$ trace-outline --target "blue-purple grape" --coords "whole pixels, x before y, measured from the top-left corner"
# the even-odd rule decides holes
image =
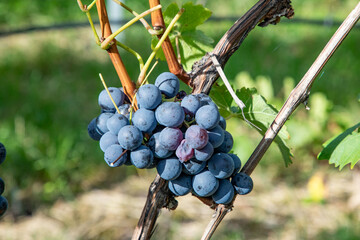
[[[175,154],[179,159],[181,162],[185,162],[193,158],[194,154],[194,149],[190,147],[186,141],[186,139],[183,139],[180,144],[176,150]]]
[[[154,130],[157,125],[157,121],[156,120],[154,111],[143,108],[139,108],[133,115],[132,120],[132,124],[138,128],[138,129],[144,133],[150,133]]]
[[[183,163],[183,172],[189,175],[195,175],[204,170],[206,166],[206,162],[202,161],[199,161],[195,159],[190,159],[190,160]]]
[[[0,196],[0,217],[2,217],[5,213],[8,208],[8,202],[6,198],[2,196]]]
[[[156,108],[161,102],[162,99],[161,94],[159,88],[152,84],[146,84],[142,86],[141,86],[136,94],[137,103],[139,108],[143,108],[151,110]]]
[[[155,114],[157,120],[159,124],[160,124],[167,127],[176,127],[180,126],[183,122],[185,117],[184,111],[180,105],[178,103],[174,102],[164,102],[156,109]]]
[[[161,93],[165,95],[166,98],[171,98],[175,97],[179,90],[179,86],[180,86],[179,80],[175,74],[168,72],[163,72],[156,78],[155,82],[155,86],[157,86],[161,92]]]
[[[219,182],[219,187],[216,192],[212,195],[212,199],[213,199],[215,203],[220,204],[228,204],[233,200],[235,193],[234,188],[230,181],[227,179],[220,179]]]
[[[192,186],[195,193],[197,195],[201,197],[206,197],[210,196],[215,193],[219,186],[219,182],[210,171],[206,169],[194,176],[193,177],[192,182]]]
[[[219,122],[219,126],[224,130],[226,130],[226,121],[224,117],[220,116]]]
[[[153,161],[153,154],[151,150],[147,147],[143,145],[140,146],[140,147],[130,152],[130,159],[132,164],[136,167],[140,169],[147,168]]]
[[[160,144],[166,149],[171,151],[175,151],[178,147],[183,139],[183,134],[179,128],[174,128],[166,127],[161,131],[159,136]]]
[[[216,127],[212,129],[207,131],[208,135],[209,141],[215,149],[216,148],[218,147],[223,143],[224,139],[224,131],[218,124]]]
[[[182,171],[182,165],[180,161],[177,158],[173,157],[172,158],[164,159],[159,161],[156,167],[157,169],[157,171],[161,178],[165,179],[166,180],[172,180],[178,178]]]
[[[100,139],[99,144],[102,151],[105,152],[108,147],[114,144],[118,144],[118,136],[110,132],[106,132]]]
[[[231,134],[227,131],[225,131],[224,134],[224,140],[222,144],[217,148],[215,150],[219,152],[228,153],[232,149],[233,145],[233,138]]]
[[[240,158],[237,155],[233,154],[227,154],[233,159],[234,163],[234,170],[232,175],[234,175],[239,172],[240,168],[241,170],[241,164],[242,166]]]
[[[185,138],[190,147],[196,149],[200,149],[204,147],[208,142],[208,135],[206,130],[198,125],[192,125],[186,130],[185,134]]]
[[[96,119],[96,130],[102,135],[107,132],[110,130],[107,127],[107,120],[113,116],[115,114],[111,113],[101,113]]]
[[[238,172],[240,173],[235,174],[232,179],[231,182],[233,185],[236,191],[239,195],[243,195],[247,194],[251,192],[253,188],[253,182],[251,177],[246,174],[242,172]]]
[[[0,164],[1,164],[5,161],[6,157],[6,150],[5,146],[1,143],[0,144]]]
[[[108,94],[106,90],[105,89],[101,91],[99,95],[98,100],[99,105],[103,111],[115,113],[116,109]],[[109,87],[108,89],[117,107],[123,104],[125,96],[125,94],[118,88],[113,87]]]
[[[97,129],[96,120],[98,118],[94,118],[88,125],[88,128],[87,128],[89,136],[94,140],[99,141],[101,137],[103,134],[104,133],[99,133],[101,132]],[[0,162],[1,164],[1,159]]]
[[[2,195],[5,189],[5,184],[2,178],[0,178],[0,195]]]
[[[234,171],[234,162],[232,158],[227,154],[223,153],[217,153],[212,156],[208,162],[208,168],[209,170],[216,178],[223,179],[230,177]]]
[[[170,180],[168,183],[169,190],[175,195],[178,196],[183,196],[189,193],[192,189],[192,177],[183,173],[179,176],[179,177],[173,180]]]
[[[127,125],[129,125],[129,121],[127,117],[121,114],[115,113],[114,115],[107,120],[107,127],[111,133],[117,135],[121,128]]]
[[[220,115],[217,107],[213,105],[204,105],[198,109],[195,115],[195,119],[198,125],[208,130],[215,128],[218,124],[219,123]]]
[[[211,143],[208,142],[203,148],[199,149],[195,149],[194,152],[194,156],[197,160],[202,161],[206,161],[210,159],[214,152],[214,149]]]
[[[195,116],[196,111],[201,107],[200,102],[200,100],[194,95],[186,95],[181,102],[181,107],[184,109],[185,113],[191,116]]]
[[[118,108],[120,112],[120,114],[121,114],[128,118],[129,119],[131,107],[131,105],[126,103],[127,104],[123,104],[120,106]]]
[[[120,129],[119,133],[118,134],[118,141],[121,147],[128,150],[133,150],[137,148],[141,145],[143,138],[143,136],[140,130],[136,127],[132,125],[127,125]]]
[[[111,167],[118,167],[122,165],[126,162],[127,158],[127,152],[123,154],[123,156],[120,155],[124,152],[123,148],[118,144],[114,144],[112,145],[111,145],[105,150],[104,157],[105,162]],[[119,160],[118,158],[121,156],[121,157]]]
[[[163,147],[160,143],[159,136],[160,136],[160,132],[158,132],[151,136],[151,137],[148,143],[148,145],[151,150],[156,158],[164,159],[172,155],[173,151],[168,150]]]

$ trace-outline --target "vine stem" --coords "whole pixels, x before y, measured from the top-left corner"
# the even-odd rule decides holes
[[[178,61],[173,48],[170,40],[168,36],[166,38],[161,46],[165,56],[169,69],[169,71],[176,75],[183,82],[188,85],[190,81],[190,77],[188,73],[185,72],[185,71]],[[164,31],[164,33],[166,28],[161,9],[158,10],[153,12],[152,11],[151,16],[152,24],[155,30],[162,30]],[[149,0],[150,9],[151,8],[160,4],[160,0]],[[157,36],[159,40],[160,38],[161,40],[162,34],[161,33]]]
[[[112,45],[105,51],[107,51],[115,69],[123,87],[125,94],[132,100],[135,94],[135,84],[132,82],[118,51],[115,38]],[[108,17],[104,0],[97,0],[96,5],[100,23],[102,40],[108,38],[112,34]]]
[[[348,16],[332,37],[314,62],[298,84],[293,90],[274,120],[266,132],[264,136],[244,166],[241,171],[251,176],[251,174],[260,161],[272,142],[275,138],[289,117],[301,103],[305,103],[308,98],[312,84],[325,65],[359,19],[360,17],[360,1],[352,12]],[[232,204],[226,205],[219,204],[215,210],[215,214],[206,229],[201,240],[209,240],[222,220],[232,208]]]

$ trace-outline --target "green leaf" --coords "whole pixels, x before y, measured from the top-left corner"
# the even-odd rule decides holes
[[[356,163],[360,160],[360,131],[359,133],[360,126],[360,122],[354,126],[346,130],[342,133],[329,140],[323,144],[323,150],[319,153],[318,158],[320,160],[329,160],[329,164],[335,164],[335,167],[339,167],[339,171],[346,165],[350,163],[352,169]]]
[[[191,31],[196,29],[196,27],[202,24],[211,16],[212,12],[208,9],[201,5],[195,5],[191,2],[187,2],[181,7],[185,9],[185,11],[181,17],[178,22],[180,32]]]
[[[212,51],[213,49],[211,45],[213,41],[213,40],[205,35],[202,31],[198,30],[192,30],[194,31],[189,31],[182,33],[179,39],[180,46],[179,47],[183,66],[186,71],[191,71],[191,66],[192,68],[193,63],[200,59],[208,52]]]
[[[257,130],[260,134],[264,135],[266,131],[269,127],[275,118],[278,112],[275,108],[266,102],[265,98],[258,94],[255,88],[244,88],[236,91],[236,95],[243,101],[246,106],[244,109],[244,114],[246,118],[260,128],[261,128],[261,131]],[[211,90],[210,96],[213,100],[219,107],[220,114],[225,118],[232,117],[237,117],[244,120],[240,109],[234,102],[231,96],[224,85],[221,86],[214,84]],[[289,166],[292,162],[291,157],[293,156],[289,148],[286,143],[290,136],[286,129],[286,126],[283,126],[277,137],[274,140],[277,144],[281,152],[282,156],[284,160],[285,166]]]

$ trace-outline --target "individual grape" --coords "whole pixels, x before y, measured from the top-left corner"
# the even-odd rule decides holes
[[[151,169],[156,167],[159,160],[157,158],[153,157],[152,160],[146,168],[147,169]]]
[[[232,179],[231,182],[233,185],[235,189],[238,194],[243,195],[247,194],[251,192],[253,188],[253,182],[251,177],[246,174],[242,172],[240,172],[236,174],[235,175]]]
[[[206,130],[198,125],[192,125],[186,130],[185,134],[185,138],[190,147],[196,149],[200,149],[204,147],[208,142],[208,135]]]
[[[144,133],[150,133],[154,130],[157,125],[157,121],[156,120],[154,111],[149,110],[144,108],[139,108],[133,115],[132,120],[132,124],[138,128],[138,129]]]
[[[226,121],[224,117],[220,116],[219,122],[219,126],[224,130],[226,130]]]
[[[161,94],[159,88],[152,84],[148,84],[141,86],[136,94],[137,103],[139,107],[139,108],[143,108],[151,110],[156,108],[161,102],[162,99]]]
[[[89,124],[87,129],[88,131],[89,136],[93,139],[97,141],[99,141],[101,137],[103,134],[98,131],[97,128],[96,122],[96,118],[94,118]],[[1,159],[0,162],[1,164]]]
[[[106,149],[110,146],[114,144],[118,144],[118,136],[110,132],[106,132],[100,139],[99,144],[102,151],[105,152]]]
[[[196,97],[199,99],[201,106],[210,105],[216,106],[216,105],[209,96],[203,93],[199,93],[201,94],[196,94]]]
[[[239,157],[237,155],[233,154],[227,154],[233,159],[234,163],[234,170],[232,175],[235,175],[241,168],[241,161]]]
[[[185,113],[191,116],[195,116],[196,111],[200,108],[200,100],[194,95],[186,95],[181,102],[181,107],[184,109]]]
[[[227,153],[232,149],[233,145],[233,138],[231,134],[227,131],[225,131],[224,138],[224,140],[222,144],[217,148],[215,150],[219,152]]]
[[[172,151],[176,150],[180,144],[183,139],[183,134],[179,128],[174,128],[166,127],[161,131],[159,136],[160,144],[166,149]]]
[[[128,150],[133,150],[137,148],[141,145],[143,138],[143,136],[140,130],[136,127],[132,125],[127,125],[120,129],[119,133],[118,134],[118,141],[121,147]]]
[[[159,137],[160,135],[160,133],[158,132],[151,136],[151,137],[148,143],[148,145],[151,150],[156,158],[162,158],[160,159],[166,158],[172,155],[173,151],[170,151],[164,148],[160,143]]]
[[[1,143],[0,144],[0,164],[1,164],[5,161],[6,155],[6,150],[5,146]]]
[[[97,131],[102,135],[107,132],[110,130],[107,127],[107,120],[113,116],[113,113],[102,113],[97,117],[96,121]]]
[[[199,161],[194,159],[190,159],[189,161],[183,163],[183,172],[189,175],[195,175],[202,171],[206,166],[207,163],[203,161]]]
[[[194,154],[194,149],[189,146],[185,139],[183,139],[180,144],[176,150],[176,155],[179,159],[181,162],[185,162],[192,158],[193,158]]]
[[[108,119],[107,123],[107,127],[112,134],[117,135],[120,129],[125,126],[128,125],[129,125],[129,120],[125,116],[121,114],[115,113],[113,116]]]
[[[185,117],[184,111],[181,106],[177,103],[173,102],[164,102],[156,109],[155,114],[156,118],[159,123],[160,124],[169,127],[176,127],[180,126],[183,122]]]
[[[179,90],[180,85],[179,80],[175,74],[168,72],[163,72],[156,78],[155,82],[155,86],[157,86],[161,92],[161,93],[165,95],[166,98],[171,98],[175,97]]]
[[[121,155],[123,152],[124,151],[122,147],[118,144],[113,144],[106,148],[104,155],[104,159],[107,164],[111,167],[118,167],[122,165],[126,162],[127,158],[127,151],[122,157]],[[121,157],[118,161],[117,159],[121,156]]]
[[[197,160],[202,161],[206,161],[210,159],[214,152],[214,149],[211,143],[208,142],[203,148],[199,149],[195,149],[194,152],[194,156]]]
[[[178,159],[174,157],[173,157],[171,158],[170,158],[162,160],[159,161],[156,167],[157,169],[157,171],[161,178],[165,179],[166,180],[172,180],[178,178],[182,171],[182,165]]]
[[[136,167],[142,169],[148,167],[153,161],[153,154],[151,150],[147,147],[143,145],[141,145],[141,146],[134,150],[130,152],[130,159],[132,164]]]
[[[218,124],[216,127],[212,129],[207,131],[208,135],[209,141],[213,146],[215,148],[219,147],[223,142],[224,140],[224,131]]]
[[[208,162],[208,168],[209,170],[216,178],[223,179],[230,177],[234,171],[234,162],[232,158],[227,154],[223,153],[217,153],[212,156]]]
[[[201,197],[206,197],[210,196],[214,193],[215,193],[219,186],[219,182],[209,170],[206,169],[201,172],[194,176],[193,175],[192,183],[192,187],[196,195],[200,196]]]
[[[2,178],[0,178],[0,195],[2,195],[5,189],[5,184]]]
[[[228,179],[220,179],[219,182],[219,187],[216,192],[212,195],[212,199],[213,199],[215,203],[220,204],[229,204],[233,199],[235,194],[234,187]]]
[[[208,130],[212,129],[217,126],[218,123],[220,118],[220,115],[217,107],[212,105],[206,105],[199,108],[195,115],[195,119],[198,125]]]
[[[0,196],[0,217],[2,217],[5,213],[8,208],[8,202],[6,198],[2,196]]]
[[[179,196],[183,196],[189,193],[192,189],[192,177],[183,173],[179,176],[179,177],[173,180],[171,180],[168,182],[168,186],[170,190],[174,195]]]
[[[101,91],[98,98],[98,103],[102,110],[108,112],[112,112],[113,114],[116,110],[116,109],[108,94],[106,90],[105,89]],[[118,88],[113,87],[109,87],[108,89],[117,107],[123,104],[125,96],[123,92]]]
[[[121,114],[128,118],[128,120],[130,115],[131,105],[129,104],[122,104],[122,105],[118,107],[118,108],[120,112],[120,114]]]

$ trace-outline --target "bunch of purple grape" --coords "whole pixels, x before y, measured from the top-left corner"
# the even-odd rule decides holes
[[[2,178],[0,178],[0,217],[2,217],[5,213],[8,208],[8,202],[6,198],[2,196],[3,193],[5,189],[5,184]],[[1,164],[5,161],[6,155],[6,151],[5,147],[1,142],[0,144],[0,164]]]
[[[114,101],[112,101],[105,89],[101,92],[98,99],[102,112],[99,116],[91,121],[88,127],[89,136],[100,142],[100,147],[103,152],[106,163],[111,167],[117,167],[121,165],[133,165],[138,168],[155,168],[162,179],[169,180],[168,186],[171,192],[178,196],[186,195],[190,192],[201,197],[212,197],[215,202],[221,204],[229,204],[234,197],[235,191],[239,194],[247,194],[253,189],[252,179],[244,173],[239,172],[241,165],[240,159],[234,154],[229,153],[233,145],[232,135],[226,129],[226,121],[219,113],[218,108],[211,98],[203,93],[195,95],[188,95],[183,91],[179,91],[179,80],[173,73],[165,72],[158,76],[154,84],[147,84],[140,87],[135,95],[139,109],[132,114],[130,102],[120,88],[111,87],[108,89]],[[114,103],[118,106],[117,110]]]

